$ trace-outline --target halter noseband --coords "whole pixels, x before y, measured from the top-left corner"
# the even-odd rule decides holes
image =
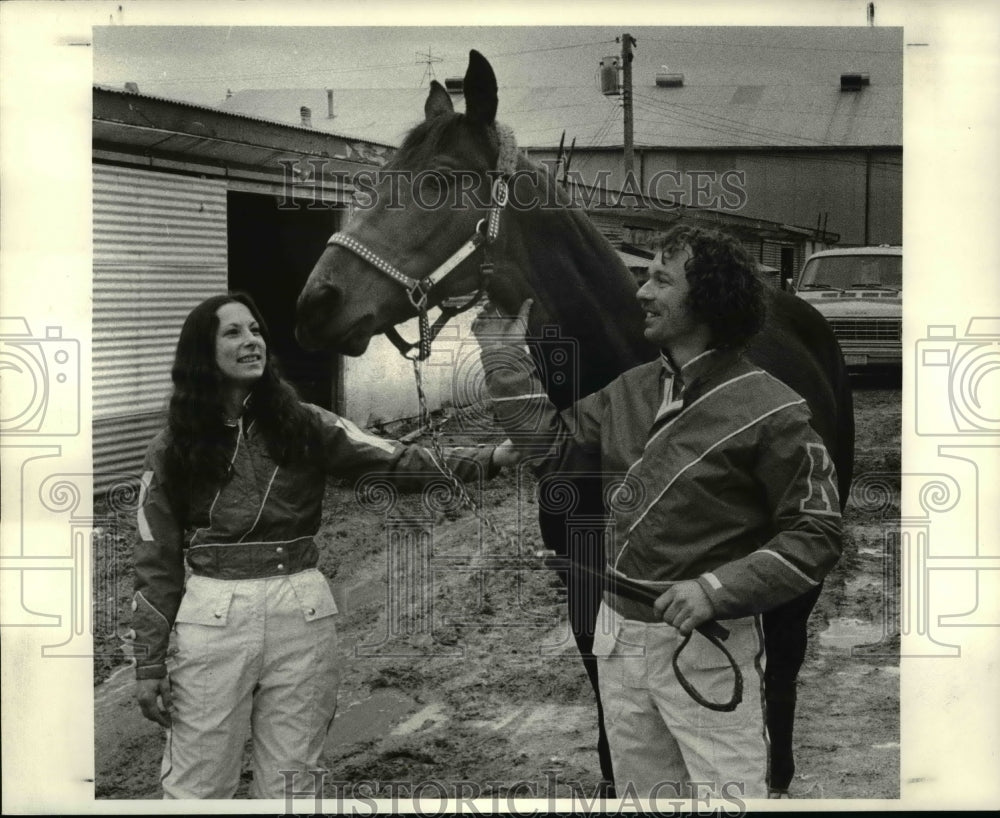
[[[384,332],[404,357],[419,361],[425,360],[430,354],[431,343],[445,323],[456,315],[470,308],[479,300],[486,288],[494,267],[486,258],[481,265],[478,289],[465,303],[458,307],[444,306],[433,327],[429,326],[427,314],[430,291],[480,247],[487,248],[495,242],[499,232],[500,215],[509,198],[508,180],[516,168],[517,149],[512,130],[506,125],[495,123],[495,128],[499,144],[497,167],[498,175],[491,186],[491,203],[488,217],[479,221],[472,236],[454,253],[426,276],[419,278],[409,276],[349,235],[343,232],[333,233],[326,245],[336,245],[349,250],[381,272],[404,287],[411,303],[418,313],[420,330],[419,342],[413,343],[404,341],[393,326]],[[414,357],[410,353],[415,347],[418,351]]]

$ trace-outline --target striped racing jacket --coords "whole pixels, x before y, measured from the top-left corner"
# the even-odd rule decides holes
[[[677,581],[696,579],[709,596],[717,618],[732,618],[761,613],[816,587],[840,556],[841,519],[835,470],[825,446],[810,425],[806,401],[782,383],[731,350],[708,350],[676,373],[667,358],[633,368],[596,393],[583,398],[560,414],[547,398],[527,351],[515,346],[495,346],[481,351],[486,380],[500,421],[517,445],[547,452],[540,473],[557,472],[576,446],[599,458],[613,522],[605,546],[610,569],[659,589]],[[629,618],[646,619],[652,614],[641,605],[615,596],[613,605]]]

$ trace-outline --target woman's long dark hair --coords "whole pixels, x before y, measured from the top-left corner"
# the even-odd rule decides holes
[[[303,460],[309,456],[313,424],[293,388],[281,377],[271,351],[271,339],[260,312],[250,297],[242,292],[210,297],[193,309],[185,321],[178,340],[172,372],[173,387],[168,416],[170,439],[166,454],[166,464],[172,504],[182,520],[187,516],[195,489],[220,485],[227,477],[233,449],[233,429],[224,423],[225,380],[216,362],[216,342],[219,325],[217,310],[226,304],[239,303],[245,305],[258,324],[267,348],[264,373],[253,386],[246,409],[264,438],[270,455],[280,466]]]

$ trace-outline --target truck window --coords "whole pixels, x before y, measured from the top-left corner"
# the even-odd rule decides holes
[[[869,287],[902,290],[902,257],[894,255],[839,255],[814,258],[809,261],[804,269],[799,286],[804,289],[811,288],[822,289],[827,288],[844,289]]]

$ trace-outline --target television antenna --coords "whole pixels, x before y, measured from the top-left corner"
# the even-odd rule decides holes
[[[427,53],[419,52],[416,53],[416,64],[425,64],[426,66],[424,73],[421,80],[421,86],[429,79],[432,80],[436,79],[433,64],[443,62],[444,58],[432,55],[432,50],[429,46]]]

